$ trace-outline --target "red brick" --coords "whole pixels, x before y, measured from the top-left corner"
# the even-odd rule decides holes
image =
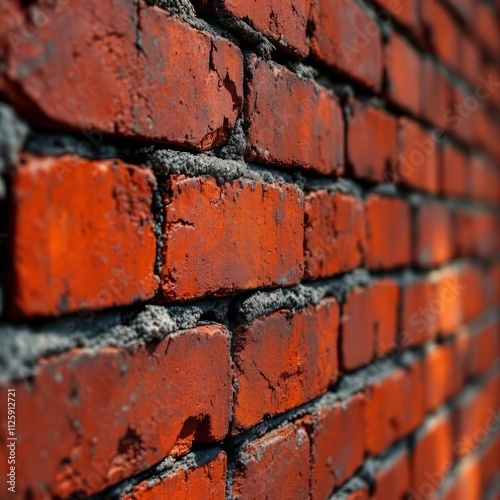
[[[76,0],[67,8],[60,8],[36,28],[36,36],[27,37],[7,51],[5,76],[2,88],[16,106],[35,123],[60,129],[93,130],[112,135],[170,144],[198,150],[206,150],[225,142],[234,125],[242,105],[243,87],[243,73],[242,54],[238,48],[226,40],[195,29],[186,23],[157,7],[149,7],[142,1],[138,3],[120,1]],[[20,25],[11,35],[21,37],[22,29]],[[28,11],[37,10],[39,1],[29,6]]]
[[[387,96],[390,101],[418,116],[420,103],[420,87],[421,65],[420,56],[412,46],[400,36],[393,33],[390,38],[385,50],[385,66],[387,75],[388,87],[388,92]]]
[[[381,18],[385,21],[392,19],[411,29],[416,32],[420,22],[419,17],[418,0],[395,1],[393,0],[372,0],[383,10],[380,13]]]
[[[472,212],[464,210],[461,210],[454,213],[453,221],[454,223],[455,249],[455,253],[457,257],[470,257],[475,255],[476,246],[477,242],[474,237],[476,230],[476,220],[477,216]]]
[[[341,320],[341,362],[344,369],[349,371],[359,368],[373,360],[376,355],[384,355],[396,348],[397,323],[397,315],[399,296],[399,290],[396,283],[388,279],[382,279],[365,288],[356,288],[350,292],[344,305]]]
[[[437,194],[438,188],[438,153],[436,144],[431,135],[416,123],[405,118],[401,118],[399,121],[398,140],[399,138],[397,178],[398,182],[411,189],[426,191],[433,194]]]
[[[498,374],[488,380],[485,385],[474,391],[470,391],[463,396],[455,409],[453,416],[454,442],[455,442],[454,451],[458,458],[463,458],[469,455],[478,448],[485,445],[489,441],[491,442],[498,434],[498,413],[499,383]]]
[[[292,424],[288,424],[282,428],[271,432],[245,446],[239,456],[239,462],[233,477],[232,492],[235,499],[242,500],[261,498],[284,498],[292,491],[295,499],[309,499],[309,438],[303,429]]]
[[[452,384],[456,375],[455,373],[453,344],[447,344],[442,346],[437,346],[427,351],[425,356],[422,361],[423,365],[425,400],[425,409],[428,414],[434,411],[452,396],[453,388]]]
[[[477,122],[478,115],[480,114],[477,108],[478,103],[476,98],[468,91],[461,87],[457,86],[453,88],[452,103],[445,115],[445,130],[451,135],[458,138],[463,142],[470,144],[474,142],[475,136],[478,132],[476,130],[478,126]]]
[[[424,397],[422,381],[422,371],[420,363],[415,363],[407,369],[398,368],[392,372],[390,376],[380,381],[369,383],[366,389],[366,406],[365,410],[366,432],[366,448],[368,453],[373,456],[378,455],[398,440],[414,431],[421,423],[423,416],[423,406]]]
[[[461,31],[459,39],[459,52],[461,55],[461,67],[457,68],[465,78],[469,80],[470,83],[475,84],[479,75],[481,74],[481,51],[474,39]]]
[[[421,19],[425,33],[432,50],[438,58],[451,68],[456,69],[459,64],[461,54],[458,52],[460,32],[451,15],[442,4],[435,0],[423,0],[421,4]]]
[[[310,433],[311,449],[311,498],[328,498],[335,487],[340,485],[350,478],[363,463],[365,443],[364,432],[364,411],[365,400],[363,395],[357,393],[344,403],[335,403],[332,407],[321,410],[305,417],[302,422]]]
[[[500,327],[498,323],[494,323],[483,328],[471,338],[471,345],[469,362],[468,367],[468,372],[473,378],[477,378],[488,371],[498,358],[500,347]]]
[[[488,257],[492,255],[500,249],[500,235],[497,229],[500,223],[500,218],[490,213],[476,213],[474,217],[474,228],[473,232],[475,241],[473,242],[475,250],[475,254],[481,257]]]
[[[382,43],[381,32],[376,20],[364,11],[362,7],[353,0],[318,0],[313,3],[312,18],[311,52],[314,58],[358,81],[364,85],[376,91],[380,89],[382,77]]]
[[[367,234],[365,264],[368,269],[373,270],[389,269],[404,266],[411,260],[410,241],[411,232],[410,207],[406,202],[398,199],[381,197],[377,195],[370,195],[367,199],[365,204],[367,228]]]
[[[221,296],[255,288],[270,286],[286,286],[298,283],[303,275],[303,194],[296,188],[290,185],[252,183],[245,181],[228,183],[218,186],[214,178],[171,176],[164,194],[164,230],[162,256],[161,292],[165,300],[187,300],[204,296]]]
[[[480,268],[470,267],[463,270],[458,277],[458,285],[460,293],[459,297],[461,304],[462,319],[464,323],[470,323],[479,318],[487,308],[487,303],[485,295],[485,278]]]
[[[453,479],[453,483],[442,497],[445,500],[481,500],[485,498],[482,496],[481,473],[481,467],[479,461],[474,458],[472,460],[463,462],[459,466]]]
[[[348,164],[354,176],[361,179],[372,182],[380,182],[386,179],[392,173],[396,166],[397,142],[397,122],[395,118],[380,109],[360,102],[353,102],[350,108],[350,117],[348,122],[347,147]]]
[[[458,13],[467,21],[472,21],[472,16],[474,9],[474,0],[447,0],[453,6],[457,13]]]
[[[305,275],[306,279],[315,279],[327,277],[352,270],[361,265],[364,256],[365,234],[365,228],[364,209],[362,201],[353,196],[338,193],[330,194],[322,190],[309,193],[305,198],[305,226],[304,231]]]
[[[223,14],[233,16],[243,20],[253,28],[262,33],[273,42],[275,46],[287,52],[304,58],[309,52],[307,36],[307,29],[311,0],[293,0],[293,2],[262,0],[251,2],[243,0],[221,0]]]
[[[451,197],[465,197],[468,187],[468,174],[469,168],[466,154],[459,149],[447,143],[442,150],[441,194]]]
[[[473,157],[470,163],[470,168],[469,195],[473,200],[494,203],[498,203],[499,199],[500,171],[493,165],[484,159],[477,157]]]
[[[487,48],[493,55],[498,56],[500,44],[498,26],[498,21],[492,8],[484,2],[475,2],[474,9],[474,15],[472,20],[475,33],[477,37],[486,49]]]
[[[160,499],[177,500],[198,500],[202,498],[209,498],[213,500],[225,500],[225,490],[227,459],[226,455],[222,450],[215,458],[206,463],[197,463],[195,467],[189,463],[184,465],[182,461],[177,464],[172,471],[167,471],[156,481],[152,485],[148,480],[136,486],[130,494],[122,498],[126,500],[156,500]]]
[[[13,257],[12,266],[9,270],[11,293],[7,294],[8,312],[16,316],[34,316],[57,315],[88,308],[97,309],[128,304],[153,297],[157,287],[154,275],[156,246],[151,208],[155,180],[151,171],[126,164],[120,161],[89,161],[71,156],[56,158],[25,155],[21,164],[11,179],[12,197],[10,208],[10,252]]]
[[[288,310],[283,310],[255,320],[247,327],[236,329],[234,337],[234,377],[235,382],[234,427],[237,432],[254,426],[266,417],[270,417],[301,405],[323,394],[338,377],[338,358],[337,345],[339,322],[339,306],[333,298],[323,300],[319,305],[309,307],[295,314]]]
[[[416,223],[416,242],[414,259],[416,264],[420,267],[430,267],[445,263],[450,260],[453,255],[454,250],[453,245],[453,234],[451,213],[445,206],[439,203],[430,202],[422,204],[417,210]]]
[[[373,500],[385,500],[389,499],[400,500],[404,500],[409,487],[410,481],[409,459],[406,452],[402,451],[394,458],[390,459],[388,463],[383,463],[381,467],[375,474],[375,490],[372,496]]]
[[[297,168],[314,171],[323,174],[342,173],[344,158],[344,130],[342,110],[338,101],[329,91],[299,77],[282,66],[251,56],[249,70],[248,92],[245,102],[245,115],[247,122],[247,146],[246,157],[248,161],[290,168]]]
[[[93,354],[77,349],[58,357],[41,360],[38,364],[38,372],[32,382],[12,384],[17,393],[16,408],[18,441],[17,458],[23,465],[17,472],[19,495],[32,493],[35,498],[55,497],[66,498],[76,493],[86,496],[148,468],[168,455],[178,456],[188,452],[192,442],[212,442],[221,440],[227,435],[231,400],[231,368],[228,332],[222,327],[213,325],[171,335],[159,342],[138,348],[135,352],[108,346]],[[7,432],[5,419],[0,430],[3,441]],[[7,399],[5,388],[2,395]]]
[[[463,320],[462,309],[461,310],[462,301],[461,297],[463,290],[460,284],[458,274],[454,271],[448,270],[441,273],[436,282],[435,289],[435,299],[430,309],[430,313],[435,315],[438,320],[438,330],[441,335],[450,335],[455,333],[462,324]]]
[[[422,60],[421,67],[420,111],[422,118],[434,126],[444,130],[447,125],[446,116],[447,118],[453,99],[453,89],[448,81],[438,69],[433,60],[429,58]],[[441,132],[443,131],[439,130],[433,130],[433,134],[437,140],[442,140]]]
[[[400,327],[401,335],[401,347],[406,348],[419,346],[432,339],[436,336],[438,328],[438,318],[433,309],[435,297],[434,286],[430,281],[420,281],[411,283],[402,288],[401,295],[401,323]]]
[[[453,440],[450,423],[442,417],[438,417],[426,426],[417,438],[411,461],[411,485],[410,492],[415,499],[434,498],[434,494],[437,489],[443,485],[445,477],[453,462]]]

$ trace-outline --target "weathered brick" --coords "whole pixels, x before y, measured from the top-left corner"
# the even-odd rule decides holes
[[[371,195],[366,199],[365,208],[367,228],[365,264],[368,269],[373,270],[396,268],[408,264],[411,259],[411,231],[410,208],[407,203],[398,199]]]
[[[480,463],[475,457],[471,460],[460,463],[452,479],[452,484],[449,485],[442,497],[445,500],[481,500],[485,498],[482,494],[486,492],[482,490],[481,477],[481,470]]]
[[[467,156],[459,149],[447,143],[442,150],[442,155],[441,159],[442,163],[441,180],[441,193],[446,196],[455,197],[465,197],[468,187],[468,173],[469,169],[468,165]]]
[[[418,434],[413,453],[411,457],[411,485],[410,492],[414,498],[422,499],[427,498],[433,498],[437,489],[443,485],[446,476],[453,463],[453,439],[450,422],[442,417],[438,417],[424,427]]]
[[[438,0],[423,0],[421,3],[421,19],[426,36],[432,51],[435,53],[436,57],[455,70],[460,63],[461,54],[458,51],[460,34],[452,16]]]
[[[163,340],[140,347],[133,353],[122,348],[106,347],[93,354],[77,349],[58,357],[41,360],[38,364],[38,372],[30,383],[13,383],[18,398],[16,410],[18,443],[17,458],[23,465],[17,472],[19,495],[31,493],[37,498],[66,498],[72,495],[88,496],[151,466],[168,455],[177,456],[187,453],[193,442],[215,442],[223,439],[227,433],[231,403],[231,368],[228,333],[223,327],[212,325],[169,335]],[[7,435],[7,422],[5,418],[0,429],[3,441]],[[7,389],[2,389],[5,401]]]
[[[380,15],[383,20],[392,19],[411,29],[415,32],[418,30],[420,21],[419,16],[418,0],[406,0],[406,2],[390,0],[373,0],[381,9]]]
[[[335,487],[340,485],[348,479],[363,463],[365,443],[364,430],[364,410],[365,400],[363,394],[356,394],[345,403],[335,403],[332,407],[321,410],[303,418],[302,423],[308,429],[311,445],[311,498],[328,498]]]
[[[458,287],[460,291],[460,301],[462,320],[466,324],[478,319],[482,313],[486,311],[487,307],[487,303],[485,293],[485,278],[481,269],[477,267],[467,267],[458,275]]]
[[[437,346],[427,351],[425,356],[422,361],[423,365],[425,404],[425,408],[427,413],[434,411],[453,395],[453,382],[456,376],[454,362],[454,352],[452,342],[442,346]]]
[[[438,152],[436,144],[431,135],[416,123],[405,118],[401,118],[399,122],[398,137],[399,141],[398,154],[398,165],[396,178],[398,182],[411,189],[421,190],[434,194],[438,192]]]
[[[13,265],[8,271],[11,291],[7,296],[7,311],[14,316],[34,316],[57,315],[89,308],[94,309],[125,305],[152,297],[157,287],[154,275],[156,243],[153,231],[152,198],[156,183],[152,171],[125,164],[120,161],[88,161],[70,155],[57,158],[26,155],[12,177],[10,185],[13,195],[10,203],[9,228],[9,249]]]
[[[416,362],[406,369],[399,368],[395,370],[385,379],[369,383],[366,389],[366,405],[365,410],[366,432],[366,449],[369,454],[375,456],[391,446],[394,442],[411,433],[420,425],[423,417],[423,406],[424,396],[422,382],[422,371],[421,364]]]
[[[327,277],[353,270],[362,263],[364,254],[365,234],[365,228],[364,209],[362,201],[351,195],[346,195],[339,193],[330,194],[325,191],[321,190],[306,194],[305,201],[304,255],[305,265],[305,278],[310,279],[315,279]]]
[[[450,260],[453,255],[454,250],[453,245],[453,235],[452,220],[450,211],[442,204],[434,202],[429,202],[421,205],[417,210],[415,226],[416,242],[414,250],[414,259],[416,264],[420,267],[430,267],[445,263]]]
[[[285,498],[289,492],[293,492],[294,497],[298,499],[309,499],[309,439],[304,429],[288,424],[280,429],[271,432],[245,446],[239,455],[232,485],[232,493],[235,499],[240,500],[260,498]]]
[[[422,118],[434,126],[439,128],[432,131],[433,135],[435,139],[441,141],[443,137],[443,129],[447,128],[447,118],[453,99],[453,90],[451,85],[438,68],[432,59],[428,58],[422,60],[421,66],[420,111]]]
[[[436,336],[438,328],[438,318],[434,310],[435,304],[435,297],[434,286],[431,281],[424,280],[410,283],[403,287],[401,291],[401,322],[400,326],[401,336],[401,347],[406,348],[419,346],[432,339]]]
[[[471,339],[471,344],[469,361],[468,366],[468,373],[472,378],[476,378],[487,372],[496,361],[500,352],[500,325],[497,323],[493,323],[479,330]]]
[[[343,308],[341,320],[341,339],[340,343],[341,355],[341,362],[343,369],[350,371],[359,368],[373,360],[375,356],[388,353],[396,348],[397,322],[397,315],[399,296],[399,290],[396,283],[388,279],[382,279],[365,288],[356,288],[349,293]]]
[[[243,97],[243,67],[242,54],[236,46],[226,40],[196,29],[158,7],[149,7],[141,0],[138,5],[133,1],[113,0],[104,3],[97,0],[74,0],[69,8],[60,8],[35,26],[36,36],[24,37],[21,25],[9,37],[17,35],[21,40],[7,50],[4,75],[0,80],[0,86],[14,104],[34,122],[44,126],[50,125],[54,128],[76,130],[92,130],[111,135],[165,143],[197,150],[205,150],[224,143],[232,129],[241,108]],[[40,0],[27,7],[33,14]]]
[[[166,471],[153,481],[145,481],[135,486],[130,494],[123,496],[124,500],[156,500],[160,499],[179,500],[198,500],[202,498],[209,498],[213,500],[225,500],[227,456],[222,450],[214,457],[198,457],[197,453],[188,457],[195,460],[196,465],[186,460],[179,461],[172,470]],[[210,455],[215,454],[211,450]]]
[[[375,488],[373,496],[373,500],[384,500],[389,499],[402,500],[406,498],[406,494],[409,488],[410,481],[409,458],[405,450],[397,453],[396,457],[391,457],[382,464],[375,474]]]
[[[336,97],[327,90],[301,78],[282,66],[251,56],[249,65],[248,93],[245,100],[245,115],[247,123],[247,141],[246,160],[254,162],[284,167],[311,170],[325,175],[342,172],[344,160],[344,131],[342,110]]]
[[[494,11],[488,4],[481,2],[475,2],[474,7],[474,15],[472,19],[474,29],[476,36],[480,41],[490,52],[496,56],[499,54],[500,41],[500,37],[498,29],[498,21]]]
[[[419,54],[416,51],[408,42],[398,35],[393,33],[390,38],[385,50],[385,66],[387,75],[388,87],[387,97],[391,102],[409,111],[418,116],[420,104],[420,90],[421,62]]]
[[[164,300],[187,300],[204,296],[217,296],[233,294],[239,291],[268,286],[285,286],[297,283],[301,280],[303,272],[303,197],[301,191],[291,185],[265,184],[242,181],[217,185],[214,178],[171,176],[164,192],[164,229],[162,257],[161,293]]]
[[[438,320],[438,330],[441,335],[453,335],[462,324],[463,316],[461,308],[462,300],[461,296],[463,292],[462,287],[459,282],[458,273],[452,270],[447,270],[439,275],[436,281],[435,288],[435,298],[430,312],[436,316]]]
[[[234,16],[244,21],[271,40],[275,46],[284,51],[300,57],[307,57],[309,50],[308,43],[307,28],[311,4],[311,0],[293,0],[292,2],[264,0],[250,2],[243,0],[222,0],[218,6],[222,10],[221,14]]]
[[[396,167],[397,145],[397,122],[395,118],[384,111],[373,106],[359,102],[353,102],[350,107],[350,117],[348,122],[347,141],[347,151],[348,165],[355,177],[372,182],[380,182],[388,179]]]
[[[455,444],[454,449],[457,458],[463,458],[471,454],[472,452],[488,442],[492,442],[498,435],[498,421],[499,377],[498,374],[489,378],[483,385],[478,388],[471,389],[462,395],[459,402],[455,408],[452,416],[452,420]]]
[[[236,330],[234,338],[234,377],[236,387],[234,409],[234,427],[237,432],[252,427],[267,417],[271,417],[307,402],[323,394],[338,377],[338,358],[337,345],[339,322],[339,307],[334,298],[325,299],[316,306],[312,306],[294,314],[288,310],[282,310],[260,318],[254,321],[247,327],[241,327]]]
[[[376,91],[380,89],[382,77],[382,43],[381,32],[376,20],[372,17],[357,3],[353,0],[318,0],[313,3],[312,18],[311,52],[314,58],[358,81],[364,85]]]

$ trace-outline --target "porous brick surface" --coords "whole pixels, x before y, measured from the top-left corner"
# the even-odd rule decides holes
[[[500,495],[500,0],[4,0],[0,2],[0,476],[0,497],[28,500],[172,500],[426,500],[491,500]]]

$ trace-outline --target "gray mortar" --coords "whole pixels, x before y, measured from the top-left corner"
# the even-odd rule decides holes
[[[244,130],[244,121],[241,115],[237,120],[235,125],[225,145],[220,148],[214,150],[214,155],[222,159],[225,159],[242,161],[246,150],[246,136]]]
[[[14,169],[18,163],[18,157],[29,131],[29,129],[25,122],[18,118],[13,108],[0,102],[0,176],[2,176],[6,171]],[[5,196],[5,185],[0,177],[0,199]]]
[[[1,325],[0,330],[0,385],[32,376],[36,371],[36,363],[40,358],[56,356],[78,347],[83,348],[88,352],[94,353],[105,347],[114,347],[133,350],[149,342],[158,341],[175,332],[182,332],[203,324],[214,323],[227,324],[228,301],[223,300],[215,302],[202,302],[181,306],[172,306],[146,305],[132,310],[102,314],[96,317],[90,312],[63,318],[37,328],[21,325]]]
[[[225,159],[206,153],[194,154],[163,149],[150,148],[145,154],[147,158],[147,162],[153,169],[158,176],[166,176],[174,174],[182,174],[189,177],[204,176],[213,177],[219,185],[229,182],[244,181],[255,183],[267,183],[294,184],[300,187],[301,177],[266,169],[245,163],[243,160]]]
[[[135,476],[94,496],[94,500],[118,500],[131,492],[134,487],[142,483],[146,483],[149,489],[160,483],[169,476],[179,471],[186,471],[207,465],[217,457],[219,453],[224,451],[220,448],[215,447],[210,449],[193,451],[178,460],[171,458],[167,458],[146,471]]]
[[[354,476],[345,483],[339,490],[329,497],[329,500],[347,500],[350,496],[350,495],[367,487],[366,482],[362,478],[358,476]]]
[[[325,190],[330,193],[334,193],[347,194],[362,198],[364,197],[364,191],[362,187],[351,179],[339,178],[337,180],[323,179],[318,179],[307,179],[304,185],[304,191],[310,191]]]
[[[240,324],[247,324],[259,317],[284,308],[296,311],[311,305],[316,305],[325,297],[333,295],[339,302],[343,302],[347,293],[355,287],[366,286],[372,281],[368,272],[360,268],[339,278],[328,280],[322,280],[311,283],[297,285],[290,288],[267,291],[257,291],[250,296],[238,302],[236,306],[237,312],[237,319]]]
[[[88,159],[108,159],[121,158],[125,155],[129,149],[120,147],[114,144],[107,143],[103,141],[103,136],[99,133],[100,137],[97,141],[92,136],[92,132],[84,133],[78,136],[32,132],[27,138],[24,151],[35,154],[43,154],[52,156],[75,155]]]

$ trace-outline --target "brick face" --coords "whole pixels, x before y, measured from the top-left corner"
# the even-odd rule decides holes
[[[308,308],[294,315],[290,311],[284,310],[256,320],[247,328],[238,330],[234,338],[235,360],[235,382],[237,389],[235,396],[235,417],[234,424],[237,431],[248,428],[260,422],[266,416],[278,414],[311,400],[325,392],[338,377],[338,360],[337,345],[339,321],[339,308],[335,299],[326,299],[317,306]]]
[[[500,473],[500,438],[496,425],[500,403],[500,234],[500,0],[0,0],[0,443],[0,498],[79,500],[86,498],[195,500],[199,499],[388,500],[497,498]]]
[[[304,236],[305,276],[309,279],[315,279],[328,277],[354,269],[362,263],[364,257],[365,235],[365,214],[362,202],[353,196],[338,193],[330,194],[325,191],[310,192],[305,198],[305,223]]]
[[[2,88],[23,111],[33,115],[41,124],[45,120],[55,127],[73,130],[96,130],[104,133],[205,150],[224,143],[233,126],[242,103],[243,74],[241,53],[237,47],[224,39],[200,32],[157,7],[148,7],[141,0],[137,7],[132,2],[117,0],[105,3],[79,0],[72,2],[72,8],[50,16],[50,22],[41,23],[34,38],[26,37],[20,25],[10,36],[18,35],[22,41],[7,51],[6,76],[2,81]],[[56,51],[53,47],[53,39],[62,39]],[[175,50],[179,42],[190,50]],[[174,68],[183,68],[183,73],[177,72]],[[190,106],[195,98],[197,107]],[[65,75],[56,79],[50,75]],[[156,43],[160,36],[164,43]],[[115,31],[108,30],[111,23]]]
[[[248,83],[249,89],[245,107],[248,131],[246,156],[247,160],[265,164],[310,170],[323,174],[341,173],[343,167],[344,145],[344,131],[342,111],[337,99],[328,91],[300,78],[286,68],[252,57],[248,70],[251,76]],[[288,133],[292,130],[296,130],[301,140]]]
[[[303,273],[302,227],[303,213],[303,197],[300,191],[291,186],[273,184],[227,183],[219,187],[214,179],[176,177],[170,180],[164,196],[164,216],[163,255],[161,293],[165,300],[185,300],[206,296],[216,296],[259,287],[292,285],[300,281]]]
[[[112,347],[105,348],[93,354],[75,350],[62,357],[41,361],[37,375],[30,387],[21,383],[15,386],[20,401],[16,407],[20,443],[30,443],[19,447],[19,460],[25,463],[18,476],[20,487],[25,494],[30,490],[41,496],[44,490],[65,498],[79,492],[88,495],[144,470],[168,455],[179,456],[188,452],[193,442],[213,442],[223,439],[227,432],[229,420],[231,385],[228,332],[220,326],[204,326],[180,335],[172,335],[159,342],[140,349],[134,354]],[[1,429],[3,440],[7,433],[6,420]],[[38,416],[35,425],[32,420],[34,414]],[[202,378],[204,385],[196,384]]]
[[[380,90],[382,75],[382,45],[380,29],[376,21],[363,10],[358,3],[353,0],[317,0],[313,5],[312,17],[313,21],[313,31],[311,43],[311,52],[314,57],[323,63],[346,74],[350,77],[375,90]]]
[[[50,316],[86,309],[100,309],[128,304],[153,297],[157,287],[154,277],[154,260],[156,244],[153,229],[152,199],[155,182],[152,172],[116,161],[87,161],[74,156],[56,158],[27,156],[13,178],[11,187],[15,194],[11,202],[10,230],[14,236],[8,243],[12,246],[10,250],[16,257],[14,266],[10,270],[13,292],[8,298],[8,311],[17,316]]]

